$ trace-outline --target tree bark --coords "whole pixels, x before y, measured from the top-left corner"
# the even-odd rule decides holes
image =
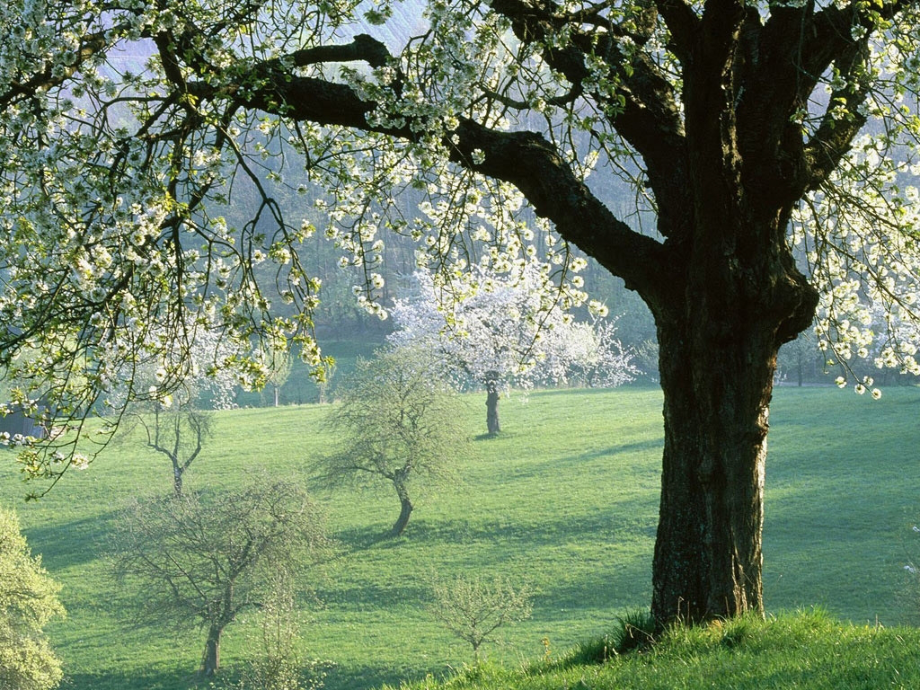
[[[413,505],[408,494],[406,487],[401,484],[396,484],[397,493],[399,497],[401,508],[399,517],[391,529],[389,535],[392,539],[403,534],[409,521],[413,509]]]
[[[486,401],[487,415],[487,431],[490,436],[497,435],[501,431],[499,419],[498,406],[500,397],[497,379],[488,378],[486,382],[487,397]]]
[[[220,667],[220,641],[222,633],[222,628],[214,625],[209,627],[202,667],[202,675],[206,677],[211,677],[217,674]]]
[[[759,240],[746,245],[739,243],[729,251],[691,253],[682,264],[683,281],[674,281],[679,288],[670,293],[660,293],[652,303],[658,329],[660,377],[664,396],[664,443],[660,516],[654,555],[652,615],[662,625],[678,620],[692,622],[734,616],[747,611],[762,611],[762,554],[763,500],[769,409],[779,348],[810,324],[818,296],[794,265],[783,240],[787,213],[773,214],[772,221],[746,211],[733,218],[697,211],[697,238],[753,237]]]
[[[174,494],[177,498],[181,498],[183,493],[183,470],[178,463],[176,459],[173,459],[173,482]]]
[[[654,556],[652,613],[658,621],[696,621],[762,610],[762,551],[763,497],[768,415],[777,347],[770,332],[751,333],[696,354],[687,345],[692,327],[684,329],[660,329],[660,357],[665,426],[660,517]]]

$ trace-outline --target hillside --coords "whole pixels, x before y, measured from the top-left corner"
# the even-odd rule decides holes
[[[764,621],[744,619],[696,630],[677,629],[665,634],[649,652],[607,656],[605,664],[585,663],[580,657],[584,648],[558,661],[551,659],[517,670],[490,665],[469,668],[440,684],[418,683],[405,690],[554,690],[565,687],[580,690],[698,690],[729,687],[733,690],[797,689],[802,690],[876,690],[880,688],[912,689],[920,686],[920,671],[915,661],[920,642],[918,629],[890,629],[839,623],[819,610],[781,615]]]
[[[314,492],[329,511],[331,531],[339,543],[337,558],[320,573],[304,573],[316,596],[304,596],[304,653],[310,658],[331,662],[324,682],[329,690],[348,690],[441,674],[471,661],[470,650],[433,622],[426,609],[432,576],[448,577],[460,573],[503,573],[536,589],[533,618],[508,629],[500,646],[487,648],[487,657],[519,669],[522,660],[554,655],[614,628],[618,615],[648,605],[661,449],[661,392],[631,388],[608,391],[587,390],[538,392],[502,402],[503,435],[475,441],[476,456],[460,466],[461,486],[422,494],[405,537],[393,542],[379,539],[395,518],[397,500],[387,492]],[[920,538],[910,528],[920,517],[920,475],[917,471],[919,390],[890,388],[879,402],[828,388],[778,389],[772,412],[765,534],[765,591],[770,613],[818,605],[860,629],[911,623],[917,614],[903,599],[904,566],[911,551],[920,555]],[[42,502],[26,504],[11,461],[2,465],[2,498],[19,512],[29,542],[64,588],[61,594],[70,616],[49,630],[74,688],[100,690],[184,690],[194,685],[201,640],[196,632],[136,627],[119,615],[123,594],[113,589],[105,557],[107,537],[120,508],[131,497],[169,491],[168,465],[129,440],[106,451],[88,471],[71,474]],[[249,467],[258,466],[309,484],[309,466],[330,444],[322,422],[330,406],[311,405],[230,411],[216,417],[217,436],[188,473],[188,488],[236,485]],[[227,630],[223,657],[229,668],[240,662],[252,647],[253,622],[245,619]],[[474,436],[484,431],[484,399],[468,395],[467,425]]]

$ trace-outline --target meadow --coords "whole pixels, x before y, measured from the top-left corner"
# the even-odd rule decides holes
[[[466,420],[476,452],[459,467],[460,485],[422,492],[404,538],[381,539],[398,514],[398,500],[387,491],[314,491],[315,498],[328,509],[331,535],[338,541],[335,557],[320,570],[302,574],[314,593],[304,596],[303,644],[307,656],[326,663],[325,687],[345,690],[424,679],[457,669],[471,660],[470,649],[438,626],[426,610],[431,580],[463,573],[504,574],[535,589],[533,617],[503,631],[501,643],[485,650],[490,659],[518,669],[526,660],[557,659],[576,644],[613,628],[619,615],[648,606],[661,451],[661,393],[655,389],[625,388],[614,390],[540,391],[502,401],[502,435],[484,439],[484,395],[464,395]],[[920,555],[920,536],[910,528],[920,521],[920,472],[918,468],[920,389],[890,387],[879,402],[832,388],[783,388],[777,390],[771,413],[764,542],[766,607],[772,613],[818,605],[840,620],[876,627],[915,623],[920,605],[903,599],[904,566],[911,554]],[[60,584],[69,615],[48,629],[66,668],[68,688],[95,690],[184,690],[195,686],[203,639],[197,632],[136,626],[124,614],[126,593],[114,588],[106,558],[107,537],[121,508],[131,496],[167,493],[170,489],[169,463],[129,439],[108,448],[87,471],[69,473],[45,499],[27,504],[9,451],[0,470],[0,501],[17,509],[30,545]],[[252,466],[310,484],[311,464],[330,447],[323,420],[334,408],[325,404],[225,411],[216,416],[216,435],[187,474],[186,488],[234,486]],[[222,658],[228,669],[241,662],[253,647],[254,621],[245,619],[227,629]]]

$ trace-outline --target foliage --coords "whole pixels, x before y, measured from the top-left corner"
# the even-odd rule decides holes
[[[481,645],[492,638],[494,633],[501,628],[530,617],[532,610],[532,592],[527,586],[514,586],[508,578],[499,575],[489,579],[478,576],[461,576],[448,581],[434,580],[432,587],[432,601],[429,607],[430,613],[455,636],[470,644],[477,661]]]
[[[157,499],[135,500],[120,518],[114,540],[115,572],[120,580],[137,592],[137,600],[147,619],[180,627],[196,624],[208,631],[202,670],[206,676],[218,672],[221,634],[243,610],[263,604],[263,597],[271,595],[270,584],[278,572],[299,568],[316,558],[324,542],[322,516],[294,479],[269,481],[260,476],[237,491],[212,493],[190,492]]]
[[[307,681],[302,680],[307,668],[316,666],[305,661],[297,646],[300,637],[298,616],[290,571],[279,570],[272,573],[269,594],[260,607],[260,636],[258,646],[260,654],[257,658],[249,660],[240,680],[232,686],[232,690],[316,690],[322,686],[322,676],[313,676]]]
[[[750,12],[722,12],[689,5],[670,11],[634,1],[596,8],[527,10],[528,4],[435,3],[425,14],[426,31],[409,41],[421,7],[365,6],[352,2],[321,6],[292,0],[283,8],[259,1],[238,12],[223,2],[114,5],[54,0],[38,5],[10,2],[0,20],[5,39],[0,82],[6,248],[3,254],[3,360],[30,381],[25,400],[48,394],[60,415],[85,415],[105,394],[124,362],[151,362],[168,370],[160,396],[184,376],[186,355],[201,333],[214,333],[236,352],[218,365],[235,370],[246,386],[262,385],[269,369],[266,354],[292,334],[307,362],[321,364],[310,329],[320,283],[305,271],[298,251],[321,222],[348,264],[365,273],[361,304],[382,316],[381,230],[394,230],[421,242],[420,262],[463,272],[483,256],[499,274],[535,255],[543,258],[567,306],[586,299],[569,243],[574,242],[630,283],[656,245],[638,238],[622,220],[597,211],[596,196],[580,183],[595,170],[613,169],[624,183],[604,179],[601,189],[618,201],[633,189],[636,203],[619,214],[648,223],[671,192],[659,172],[659,159],[674,153],[671,138],[641,135],[654,130],[684,135],[682,85],[692,72],[687,38],[722,14],[754,31],[795,42],[785,23],[841,38],[794,54],[816,63],[794,97],[774,105],[790,109],[783,144],[796,141],[802,164],[787,193],[801,202],[791,237],[807,254],[816,284],[824,290],[819,325],[822,343],[845,361],[888,337],[864,316],[873,305],[886,306],[897,321],[910,322],[915,253],[912,242],[916,120],[904,101],[915,89],[916,4],[907,0],[861,5],[848,14],[835,5],[756,3]],[[901,332],[881,349],[880,362],[911,369],[917,334]],[[288,218],[268,183],[289,195],[310,194],[316,205],[302,218]],[[421,201],[421,216],[406,212],[397,195],[409,188]],[[228,224],[226,209],[235,190],[249,211]],[[388,46],[360,31],[379,31],[388,23],[396,40]],[[541,217],[529,225],[518,212],[526,199]],[[317,195],[297,169],[305,164],[311,181],[329,193]],[[595,238],[608,238],[618,249],[611,258]],[[764,67],[780,84],[784,73],[774,65]],[[31,458],[29,472],[48,472]],[[358,36],[348,44],[332,35]]]
[[[413,507],[410,489],[418,485],[433,486],[455,479],[457,463],[467,454],[469,440],[460,420],[460,401],[440,375],[438,361],[424,348],[403,347],[382,351],[373,359],[360,361],[350,380],[341,391],[342,401],[327,413],[327,422],[339,441],[339,451],[323,458],[317,466],[323,480],[328,484],[389,482],[400,500],[401,512],[391,531],[391,536],[398,536],[404,531]]]
[[[40,557],[32,556],[25,539],[20,532],[19,522],[14,512],[0,508],[0,686],[6,690],[50,690],[57,687],[63,678],[60,661],[51,648],[43,629],[52,618],[65,615],[58,596],[60,586],[54,582],[42,566]]]
[[[163,409],[193,407],[204,409],[233,409],[236,405],[234,401],[241,384],[245,385],[228,365],[240,355],[240,346],[223,337],[215,323],[202,318],[186,326],[184,332],[192,341],[185,346],[181,341],[170,345],[168,351],[159,359],[145,358],[140,362],[130,357],[126,358],[117,372],[117,379],[105,400],[106,411],[120,411],[124,409]]]

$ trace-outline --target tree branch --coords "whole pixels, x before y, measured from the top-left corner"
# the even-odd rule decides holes
[[[659,14],[664,21],[671,35],[671,47],[678,59],[684,64],[688,64],[700,21],[694,9],[684,0],[656,0],[656,4]]]
[[[571,168],[551,145],[539,134],[494,131],[470,119],[461,119],[459,127],[445,138],[453,161],[467,168],[514,184],[524,193],[539,214],[554,222],[564,238],[596,257],[609,269],[624,278],[629,286],[647,291],[660,290],[657,279],[664,255],[660,244],[635,232],[611,213],[572,172]],[[274,62],[270,65],[258,65],[251,68],[260,79],[244,73],[235,88],[223,93],[202,82],[188,84],[192,94],[203,99],[231,98],[240,104],[300,121],[308,121],[323,125],[337,125],[380,133],[409,141],[416,140],[416,131],[408,121],[398,124],[372,124],[367,117],[378,107],[377,103],[361,99],[351,87],[315,78],[276,73],[272,79],[265,79],[267,69],[279,69],[281,64]],[[241,85],[253,83],[260,85],[244,89]]]
[[[31,97],[41,89],[48,89],[62,85],[77,72],[84,63],[109,47],[106,40],[107,31],[101,31],[86,35],[76,50],[76,57],[73,64],[56,72],[51,64],[47,64],[42,70],[36,73],[30,78],[22,82],[13,82],[5,92],[0,95],[0,107],[7,107],[19,97]]]
[[[345,45],[339,45],[319,46],[296,51],[288,56],[295,66],[301,67],[316,64],[332,62],[353,62],[362,61],[373,67],[383,67],[392,59],[386,46],[381,42],[366,34],[360,34],[354,37],[352,43]]]

